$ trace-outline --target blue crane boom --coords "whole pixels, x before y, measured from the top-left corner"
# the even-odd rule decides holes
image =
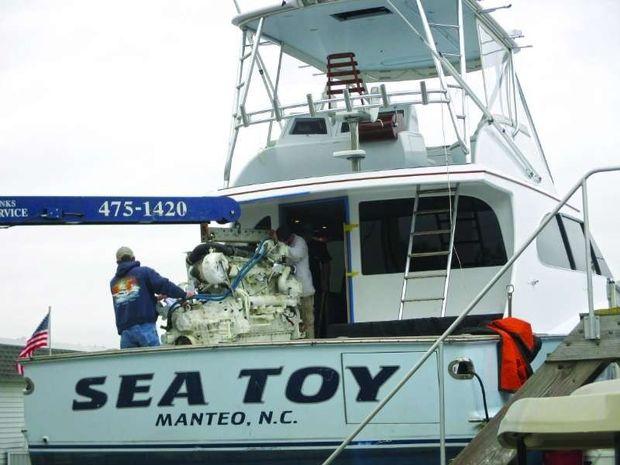
[[[225,196],[217,197],[91,197],[79,196],[75,197],[61,196],[0,196],[0,226],[51,225],[80,224],[88,225],[97,224],[196,224],[214,221],[225,223],[237,221],[240,216],[240,205],[233,199]]]

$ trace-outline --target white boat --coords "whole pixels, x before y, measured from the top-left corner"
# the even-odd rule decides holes
[[[520,48],[493,18],[473,0],[301,0],[238,15],[233,22],[242,32],[237,90],[223,194],[234,198],[242,204],[241,225],[230,232],[229,242],[262,243],[261,231],[286,224],[298,232],[309,225],[331,254],[331,273],[327,296],[327,328],[318,327],[319,338],[304,338],[295,308],[299,296],[284,265],[277,270],[282,286],[259,274],[245,285],[242,270],[253,258],[210,248],[190,263],[190,279],[205,285],[203,302],[178,310],[162,347],[38,358],[26,364],[31,390],[25,399],[28,445],[34,464],[322,463],[347,436],[349,444],[336,459],[339,464],[445,463],[471,440],[488,414],[496,414],[509,396],[498,390],[498,336],[464,328],[509,315],[529,322],[543,343],[533,367],[578,323],[579,313],[615,303],[616,290],[609,270],[589,233],[587,216],[558,196],[512,58]],[[243,164],[236,163],[235,150],[260,126],[268,133],[265,147]],[[205,253],[230,265],[228,274],[213,289],[199,270]],[[302,69],[324,82],[324,93],[303,89]],[[249,97],[263,85],[269,101],[263,108]],[[457,371],[474,366],[481,384]],[[589,337],[596,337],[595,319],[589,319]],[[282,62],[301,65],[288,72]],[[219,232],[205,240],[221,239],[226,233]],[[266,259],[260,245],[256,262]],[[288,77],[295,89],[284,91]],[[252,295],[260,279],[267,283]]]

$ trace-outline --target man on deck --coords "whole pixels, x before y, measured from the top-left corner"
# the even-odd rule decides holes
[[[329,253],[326,242],[315,237],[314,228],[308,222],[302,229],[302,236],[308,246],[309,266],[315,291],[314,300],[314,329],[315,337],[324,337],[328,323],[327,306],[327,298],[329,291],[329,286],[331,275],[331,256]]]
[[[155,323],[157,319],[156,305],[158,298],[157,294],[179,299],[192,297],[195,293],[191,291],[185,291],[160,275],[154,270],[148,267],[141,266],[139,261],[135,260],[133,251],[127,247],[120,247],[116,253],[117,271],[110,284],[118,333],[121,337],[120,345],[121,349],[136,347],[156,346],[160,345]]]
[[[308,248],[307,244],[303,238],[293,233],[288,226],[285,225],[278,228],[275,234],[275,239],[286,244],[288,247],[287,262],[295,267],[295,276],[301,282],[302,288],[302,294],[300,304],[300,314],[305,332],[307,338],[314,338],[314,297],[315,291],[310,270]]]

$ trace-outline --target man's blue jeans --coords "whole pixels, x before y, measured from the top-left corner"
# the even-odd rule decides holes
[[[124,330],[121,334],[120,348],[123,349],[127,348],[159,346],[160,344],[159,338],[156,329],[155,323],[146,323],[142,324],[138,324]]]

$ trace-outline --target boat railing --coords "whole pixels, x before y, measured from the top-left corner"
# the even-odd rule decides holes
[[[556,205],[553,210],[518,248],[508,260],[472,300],[449,327],[436,340],[398,383],[360,423],[355,429],[321,465],[330,465],[351,442],[373,419],[433,354],[438,353],[439,362],[437,367],[439,383],[440,464],[445,465],[446,461],[445,438],[445,427],[444,378],[442,358],[443,354],[443,343],[455,330],[465,318],[497,282],[512,266],[515,262],[580,188],[582,193],[582,203],[584,223],[587,291],[588,314],[584,318],[584,338],[591,340],[600,340],[600,331],[599,320],[594,312],[592,274],[592,251],[589,218],[588,191],[587,181],[592,175],[605,172],[620,171],[620,166],[611,166],[591,170],[582,177]]]
[[[235,115],[237,122],[237,128],[266,123],[277,122],[302,115],[318,116],[327,115],[331,116],[340,111],[362,111],[379,108],[388,108],[396,104],[405,105],[448,104],[450,100],[446,90],[427,90],[425,85],[422,85],[420,90],[387,92],[384,83],[379,88],[379,92],[372,92],[354,96],[345,91],[342,97],[323,98],[315,101],[311,93],[306,95],[306,101],[287,105],[280,105],[276,96],[272,100],[272,104],[270,108],[247,112],[245,105],[239,105],[239,113]],[[414,97],[407,99],[402,99],[402,97]],[[393,99],[401,97],[398,101]]]

